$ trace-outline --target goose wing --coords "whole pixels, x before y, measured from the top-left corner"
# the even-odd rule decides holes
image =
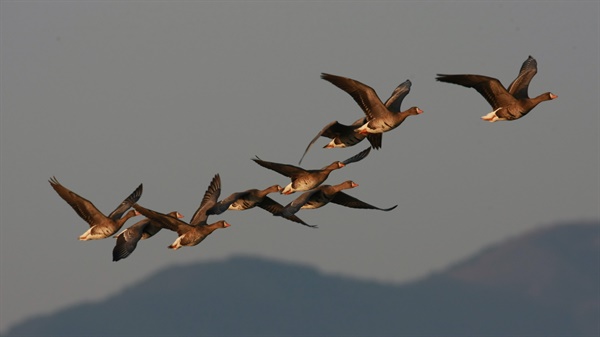
[[[371,145],[372,148],[377,149],[381,148],[382,146],[382,137],[383,133],[379,133],[373,134],[374,133],[370,133],[367,135],[367,139]]]
[[[284,207],[272,199],[268,197],[264,197],[264,199],[257,205],[261,208],[275,215],[282,215],[281,213]],[[313,228],[317,228],[317,225],[310,225],[306,223],[295,215],[292,214],[288,216],[284,216],[285,219],[301,224],[305,226]]]
[[[287,205],[283,208],[286,210],[286,213],[293,214],[297,213],[301,208],[303,206],[317,193],[321,193],[321,189],[317,188],[303,193],[298,197],[292,201]]]
[[[347,165],[351,163],[357,162],[363,159],[370,153],[371,147],[368,147],[368,148],[362,151],[356,155],[343,161],[343,165]]]
[[[392,207],[383,209],[369,204],[340,191],[340,192],[336,193],[334,197],[332,198],[331,202],[347,207],[353,208],[366,209],[375,209],[384,211],[388,211],[392,210],[398,206],[396,205]]]
[[[386,112],[388,111],[376,93],[373,88],[358,81],[345,77],[325,73],[321,73],[321,78],[328,81],[336,86],[350,95],[361,108],[369,120],[376,118],[381,117],[382,112]]]
[[[205,224],[208,217],[208,211],[212,208],[216,206],[221,190],[221,184],[220,175],[216,174],[211,181],[207,189],[204,194],[202,201],[198,208],[192,217],[189,224],[193,226],[201,225]]]
[[[411,80],[407,80],[402,83],[394,90],[392,94],[384,104],[390,111],[395,112],[400,112],[400,107],[403,100],[410,91],[411,85]]]
[[[486,100],[491,105],[494,110],[507,105],[513,104],[516,100],[502,85],[497,79],[490,77],[479,75],[450,75],[438,74],[436,80],[443,82],[456,84],[467,87],[473,88],[479,92]]]
[[[121,218],[123,214],[137,202],[140,198],[142,194],[143,189],[143,185],[141,183],[115,210],[108,215],[108,217],[115,221]]]
[[[131,226],[116,236],[117,240],[112,252],[113,256],[113,261],[118,261],[127,257],[134,251],[137,246],[137,244],[141,238],[144,227],[151,221],[147,218],[142,220]]]
[[[321,130],[317,134],[311,141],[308,145],[303,154],[298,164],[300,165],[303,159],[308,151],[311,147],[321,136],[333,139],[342,133],[349,129],[353,132],[354,128],[350,129],[350,127],[339,123],[337,121],[333,121],[328,124]]]
[[[97,209],[90,201],[84,198],[60,184],[56,178],[52,177],[49,182],[53,188],[59,195],[62,199],[66,201],[83,220],[90,225],[90,227],[106,218],[104,214]]]
[[[220,214],[224,212],[228,209],[230,205],[240,198],[245,196],[249,194],[249,191],[245,191],[243,192],[239,192],[233,193],[227,197],[219,201],[216,205],[211,208],[207,210],[207,215]]]
[[[179,236],[189,231],[193,227],[173,216],[155,211],[144,207],[136,203],[133,206],[133,208],[143,215],[148,218],[156,224],[163,228],[165,228],[178,233]]]
[[[528,93],[528,87],[530,82],[537,72],[537,61],[533,57],[529,56],[527,60],[523,63],[518,76],[508,87],[508,92],[513,95],[517,99],[524,99],[529,98]]]
[[[307,174],[307,171],[299,167],[287,164],[283,164],[265,161],[257,157],[252,159],[254,161],[261,166],[279,173],[285,176],[292,178],[292,179],[303,174]]]

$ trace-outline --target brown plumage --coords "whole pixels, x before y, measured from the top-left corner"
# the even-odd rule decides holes
[[[537,72],[537,62],[533,57],[529,56],[527,60],[523,63],[518,76],[510,85],[507,90],[498,79],[486,76],[469,74],[459,75],[450,75],[438,74],[436,80],[442,82],[451,83],[467,87],[473,88],[479,92],[493,108],[493,111],[480,118],[490,122],[515,120],[524,116],[528,113],[541,102],[558,98],[553,93],[547,92],[533,98],[529,98],[528,93],[528,87],[531,80]]]
[[[367,138],[373,149],[379,149],[382,145],[382,133],[370,133],[366,134],[357,132],[356,129],[362,126],[368,122],[367,117],[362,117],[350,125],[341,124],[337,120],[328,124],[313,138],[305,150],[298,164],[300,164],[308,151],[320,136],[332,139],[324,148],[343,148],[353,146]],[[399,112],[400,106],[402,101],[410,89],[410,82],[406,81],[398,86],[393,92],[384,105],[392,111]]]
[[[124,230],[119,234],[114,236],[117,240],[114,248],[113,249],[113,261],[118,261],[127,257],[135,250],[139,241],[147,239],[153,236],[160,231],[162,227],[147,217]],[[178,212],[174,211],[167,214],[167,215],[178,218],[184,217]]]
[[[221,220],[211,224],[207,224],[208,210],[216,205],[220,193],[221,185],[220,177],[217,173],[213,178],[203,197],[201,204],[192,217],[189,224],[182,221],[177,218],[145,208],[138,204],[132,205],[138,212],[155,222],[163,228],[176,232],[180,236],[168,248],[176,250],[184,246],[195,246],[201,242],[216,229],[221,228],[225,228],[230,226],[226,221]]]
[[[349,180],[337,185],[322,185],[315,189],[304,193],[284,207],[277,215],[288,216],[296,213],[301,209],[316,209],[324,206],[331,202],[344,206],[352,208],[369,209],[373,209],[385,211],[389,211],[397,207],[397,205],[384,209],[373,206],[348,195],[341,190],[354,188],[358,186],[354,181]]]
[[[237,192],[218,202],[215,206],[208,210],[207,215],[220,214],[228,210],[245,210],[253,208],[257,206],[272,213],[278,211],[283,208],[283,206],[267,196],[268,194],[282,191],[281,185],[273,185],[263,190],[251,189],[241,192]],[[310,225],[294,215],[285,218],[291,221],[296,222],[309,227],[315,228],[317,226]]]
[[[364,139],[367,138],[370,143],[372,148],[377,149],[381,148],[382,139],[381,134],[371,134],[367,135],[356,132],[355,129],[361,126],[367,122],[366,116],[359,119],[350,125],[346,125],[342,124],[337,121],[333,121],[325,126],[311,141],[305,150],[298,164],[300,165],[306,154],[313,144],[317,141],[319,137],[324,137],[332,139],[324,148],[343,148],[352,146],[359,143]]]
[[[348,93],[362,109],[366,116],[367,122],[354,130],[362,134],[377,134],[389,131],[398,127],[408,116],[413,115],[421,114],[423,111],[417,107],[412,107],[406,111],[400,112],[400,105],[405,96],[410,92],[411,82],[408,80],[398,86],[390,99],[384,104],[377,95],[373,88],[358,81],[345,77],[330,74],[322,73],[321,78],[326,80]]]
[[[233,193],[227,197],[219,201],[215,206],[208,210],[207,215],[220,214],[228,210],[245,210],[260,206],[261,202],[264,201],[268,194],[281,191],[283,189],[278,185],[273,185],[263,190],[255,189],[250,189],[245,191]]]
[[[128,219],[140,214],[134,210],[129,210],[126,214],[125,212],[135,204],[141,196],[143,188],[141,183],[134,192],[129,195],[113,212],[106,216],[96,208],[94,204],[60,184],[56,178],[52,177],[49,182],[58,195],[69,204],[82,219],[87,222],[90,228],[78,238],[83,241],[103,239],[111,236],[119,230]]]
[[[168,248],[176,250],[184,246],[195,246],[201,242],[216,229],[221,228],[226,228],[230,226],[226,221],[221,220],[211,224],[199,224],[195,225],[186,223],[174,217],[145,208],[136,203],[133,207],[138,211],[138,212],[156,222],[162,227],[170,230],[176,232],[179,236]]]
[[[256,163],[264,167],[279,173],[290,178],[292,182],[285,187],[281,192],[283,194],[290,194],[299,191],[306,191],[315,188],[325,181],[332,171],[341,168],[350,163],[359,161],[366,157],[369,153],[371,148],[367,148],[358,154],[342,162],[336,161],[320,169],[306,170],[296,166],[265,161],[258,158],[253,159]]]

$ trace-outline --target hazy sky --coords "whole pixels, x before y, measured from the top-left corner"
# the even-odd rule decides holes
[[[98,300],[168,265],[247,254],[306,263],[331,273],[395,282],[411,280],[444,268],[490,244],[535,228],[563,221],[600,218],[599,129],[600,3],[596,1],[406,1],[301,2],[251,1],[122,1],[1,1],[1,90],[0,331],[30,315],[46,313],[83,300]],[[261,209],[226,213],[208,220],[226,219],[233,226],[218,231],[197,247],[171,251],[166,248],[177,236],[169,231],[141,243],[130,258],[114,263],[111,256],[114,239],[81,243],[76,238],[86,230],[86,225],[46,182],[53,175],[67,187],[94,202],[101,211],[109,212],[142,182],[145,188],[139,204],[164,212],[177,210],[190,219],[213,175],[220,172],[224,196],[237,191],[290,182],[286,178],[252,163],[251,157],[295,165],[310,140],[329,121],[352,122],[363,114],[349,95],[319,77],[321,71],[350,77],[372,86],[384,100],[400,82],[411,79],[413,88],[401,107],[419,106],[425,113],[408,118],[401,127],[383,136],[383,147],[362,161],[330,174],[329,184],[351,179],[361,185],[347,193],[380,207],[400,206],[391,212],[365,211],[330,205],[316,211],[302,211],[297,215],[320,229],[311,229],[274,217]],[[538,73],[529,87],[530,96],[550,91],[560,96],[552,102],[543,102],[522,120],[487,124],[479,119],[492,109],[475,90],[434,81],[436,73],[474,73],[497,77],[508,86],[530,54],[538,60]],[[306,156],[302,166],[316,168],[350,157],[368,146],[366,142],[347,149],[321,149],[328,141],[322,138]],[[283,204],[298,196],[272,196]]]

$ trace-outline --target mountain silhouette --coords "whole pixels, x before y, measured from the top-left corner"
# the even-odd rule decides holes
[[[594,221],[551,226],[510,239],[481,251],[473,257],[420,280],[405,284],[389,284],[327,274],[309,266],[249,256],[237,256],[222,261],[198,263],[164,269],[102,301],[76,305],[49,315],[32,318],[10,328],[5,336],[33,335],[74,336],[141,335],[145,336],[180,335],[253,335],[257,336],[316,335],[428,335],[483,335],[506,336],[540,335],[567,336],[596,336],[600,334],[600,223]]]

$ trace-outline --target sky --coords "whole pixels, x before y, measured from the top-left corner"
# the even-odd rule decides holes
[[[491,244],[557,222],[600,219],[600,127],[598,93],[600,89],[600,3],[596,1],[221,1],[47,1],[0,1],[0,332],[29,317],[51,312],[79,302],[99,300],[170,265],[223,259],[240,253],[314,265],[324,272],[386,282],[407,282],[441,270]],[[290,182],[285,177],[252,163],[254,155],[273,162],[296,164],[310,140],[326,124],[334,120],[348,124],[364,115],[349,95],[319,77],[322,72],[353,78],[373,87],[384,101],[396,86],[410,78],[413,87],[401,107],[419,106],[425,113],[409,117],[400,127],[384,135],[382,149],[330,175],[327,183],[334,184],[350,179],[360,185],[347,193],[379,207],[399,206],[393,211],[356,210],[336,205],[298,212],[299,218],[320,228],[311,229],[270,215],[261,209],[225,213],[208,220],[225,219],[232,226],[218,231],[198,246],[172,251],[166,248],[177,236],[167,231],[141,243],[128,259],[112,262],[113,239],[82,242],[77,239],[88,227],[46,182],[54,175],[63,185],[93,202],[100,210],[109,213],[142,182],[145,188],[139,204],[161,212],[179,211],[190,220],[214,174],[221,174],[223,196],[239,191]],[[539,104],[529,115],[517,121],[490,123],[479,120],[492,109],[476,90],[434,81],[437,73],[472,73],[495,77],[508,86],[530,54],[538,60],[538,72],[528,89],[531,97],[551,90],[559,99]],[[346,149],[322,149],[328,141],[322,137],[306,155],[302,167],[319,168],[354,155],[367,147],[367,141]],[[271,195],[284,205],[297,196]]]

